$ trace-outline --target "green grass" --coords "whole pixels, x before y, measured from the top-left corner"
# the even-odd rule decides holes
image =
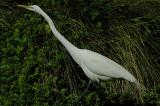
[[[16,8],[12,10],[8,8],[6,9],[0,9],[0,59],[1,57],[0,66],[0,105],[8,106],[9,105],[56,105],[92,105],[96,106],[110,104],[121,104],[130,103],[134,105],[141,104],[153,104],[158,105],[160,102],[160,87],[159,83],[160,79],[159,65],[160,59],[160,41],[159,32],[160,26],[159,1],[135,0],[134,2],[131,0],[123,0],[103,1],[95,0],[90,3],[85,2],[56,1],[47,0],[46,3],[38,0],[34,1],[31,1],[30,4],[37,4],[41,6],[53,20],[59,32],[75,45],[80,48],[86,48],[100,53],[115,61],[123,66],[127,69],[148,89],[146,94],[136,93],[136,87],[130,82],[120,79],[100,82],[99,84],[95,82],[89,87],[89,91],[82,97],[84,91],[87,86],[89,80],[85,75],[82,70],[72,59],[69,54],[60,42],[53,35],[47,23],[42,16],[24,9]],[[23,3],[28,4],[29,2]]]

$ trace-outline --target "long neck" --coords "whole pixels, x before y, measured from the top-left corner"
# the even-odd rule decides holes
[[[52,31],[55,36],[63,45],[69,52],[70,54],[73,50],[78,49],[77,47],[72,44],[64,37],[59,33],[55,27],[54,23],[53,22],[50,18],[45,12],[41,10],[41,12],[37,12],[40,14],[46,19],[49,24],[50,27]]]

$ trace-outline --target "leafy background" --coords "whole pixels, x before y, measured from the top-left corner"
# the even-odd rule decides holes
[[[86,1],[82,0],[44,0],[46,1],[38,0],[26,0],[22,1],[18,0],[1,0],[0,3],[0,105],[8,106],[13,105],[19,106],[20,105],[36,105],[34,106],[43,105],[45,106],[52,105],[58,106],[63,105],[89,105],[94,106],[110,104],[126,104],[135,105],[142,104],[144,105],[149,104],[160,105],[160,71],[159,73],[160,65],[160,16],[160,0],[90,0]],[[17,4],[23,4],[27,5],[36,4],[40,6],[53,20],[59,32],[75,45],[80,48],[86,48],[100,53],[112,59],[122,65],[132,73],[147,89],[147,93],[142,95],[136,93],[136,87],[131,83],[122,79],[105,81],[98,83],[95,82],[91,84],[86,94],[83,93],[88,84],[89,80],[84,74],[80,67],[73,61],[69,54],[60,42],[53,35],[47,23],[42,16],[24,9],[16,7]]]

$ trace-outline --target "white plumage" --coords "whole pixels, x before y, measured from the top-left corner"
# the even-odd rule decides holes
[[[81,66],[83,69],[85,73],[90,79],[94,80],[99,81],[99,79],[104,80],[112,78],[123,78],[131,82],[132,82],[136,81],[135,77],[131,75],[128,71],[118,64],[110,59],[102,55],[92,51],[84,49],[82,49],[81,58],[80,57],[81,61],[82,61]],[[88,75],[88,74],[92,74],[93,75]]]

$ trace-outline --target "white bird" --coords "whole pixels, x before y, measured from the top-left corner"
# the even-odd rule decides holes
[[[59,33],[55,27],[54,23],[53,22],[50,18],[39,6],[35,5],[27,6],[23,5],[19,5],[17,6],[22,7],[40,14],[41,15],[46,19],[52,31],[56,38],[60,41],[70,54],[75,62],[81,67],[85,74],[90,80],[99,82],[99,80],[107,80],[113,78],[122,78],[136,84],[138,88],[142,89],[142,86],[134,76],[130,73],[123,67],[112,60],[100,54],[90,50],[84,49],[80,49],[75,46],[71,43]]]

